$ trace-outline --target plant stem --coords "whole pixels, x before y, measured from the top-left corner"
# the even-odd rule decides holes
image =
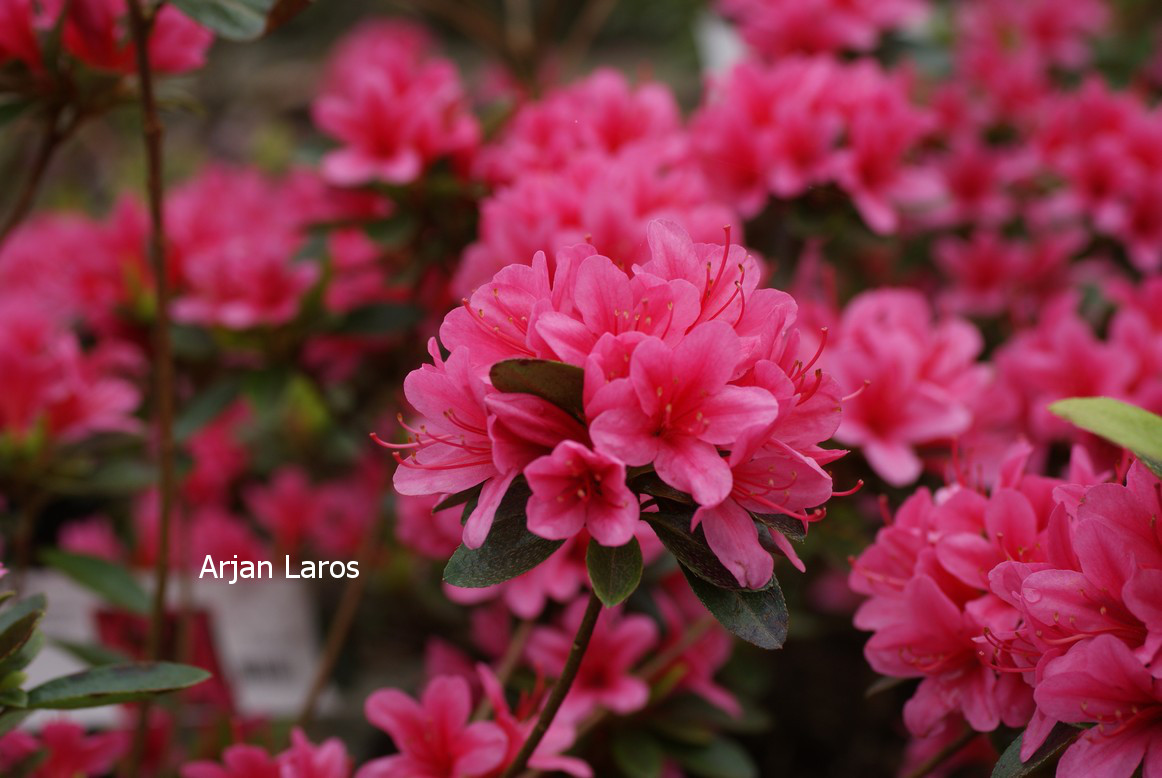
[[[603,606],[596,594],[591,592],[588,604],[564,667],[529,736],[518,753],[513,762],[503,774],[501,778],[517,778],[525,769],[529,760],[542,740],[561,706],[577,675]]]
[[[142,0],[128,0],[128,14],[135,51],[143,125],[143,138],[146,156],[146,178],[150,233],[148,252],[155,288],[155,304],[153,369],[155,402],[155,421],[159,452],[159,527],[152,615],[146,650],[147,659],[155,660],[161,657],[165,623],[170,554],[170,528],[174,502],[175,482],[173,422],[174,412],[174,382],[172,349],[170,339],[170,290],[165,254],[163,156],[162,152],[163,128],[155,97],[148,45],[156,10],[147,13]],[[144,752],[148,720],[148,702],[141,709],[130,768],[132,774],[137,772]]]
[[[39,145],[34,154],[31,165],[12,207],[0,228],[0,247],[4,243],[10,234],[23,220],[31,210],[48,167],[65,136],[59,126],[61,110],[55,107],[48,113]]]
[[[323,652],[296,722],[299,727],[306,727],[311,723],[318,700],[330,678],[357,614],[359,603],[366,586],[366,582],[378,539],[375,525],[368,528],[359,553],[360,568],[365,572],[347,582],[335,616],[330,625]]]
[[[924,778],[933,772],[949,759],[957,754],[980,734],[970,728],[966,728],[957,738],[905,776],[905,778]]]

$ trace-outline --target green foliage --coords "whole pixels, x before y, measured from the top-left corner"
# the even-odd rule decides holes
[[[591,540],[587,549],[586,559],[589,578],[594,592],[606,607],[611,607],[618,605],[630,596],[637,588],[641,580],[643,569],[643,560],[640,545],[636,538],[631,538],[630,543],[617,547],[605,547]]]
[[[701,778],[758,778],[758,770],[744,749],[732,740],[719,738],[704,746],[679,745],[671,749],[670,753],[689,774]]]
[[[214,383],[197,395],[194,400],[187,404],[174,425],[174,437],[179,442],[185,442],[224,411],[240,394],[243,384],[242,379],[237,376],[230,376]]]
[[[82,586],[100,596],[104,601],[134,613],[144,615],[150,612],[150,599],[146,592],[126,568],[99,558],[66,552],[55,549],[47,549],[40,554],[44,563],[58,570]]]
[[[138,662],[129,664],[105,665],[51,680],[30,690],[27,697],[27,707],[39,709],[73,709],[136,701],[157,695],[191,687],[211,677],[206,671],[186,665],[164,662]]]
[[[373,336],[406,332],[420,322],[424,315],[424,310],[420,307],[408,304],[388,303],[381,303],[358,308],[351,311],[336,325],[335,331],[341,334],[350,335]]]
[[[490,371],[490,378],[494,387],[502,392],[525,393],[537,396],[555,405],[579,419],[584,419],[583,396],[584,370],[576,366],[554,361],[534,359],[509,359],[493,365]]]
[[[721,562],[709,546],[701,528],[689,530],[694,508],[682,510],[668,509],[654,513],[641,514],[650,524],[663,544],[683,566],[704,581],[718,588],[732,590],[744,590],[734,576]]]
[[[1162,417],[1133,405],[1109,397],[1087,397],[1060,400],[1048,406],[1051,412],[1077,426],[1131,451],[1156,475],[1162,478]]]
[[[1025,762],[1020,761],[1020,751],[1024,733],[1017,737],[1005,750],[996,764],[992,773],[992,778],[1030,778],[1034,776],[1049,776],[1053,774],[1057,763],[1065,750],[1082,734],[1083,730],[1059,723],[1052,730],[1042,746]]]
[[[462,544],[455,552],[444,569],[444,580],[453,585],[468,588],[482,588],[507,581],[530,570],[545,560],[562,545],[564,541],[550,541],[530,533],[526,526],[525,508],[530,492],[523,479],[514,482],[498,508],[488,536],[480,548],[471,550]]]
[[[665,752],[657,740],[640,729],[616,730],[611,743],[611,754],[614,762],[625,778],[657,778],[662,774]]]
[[[789,613],[783,594],[773,576],[768,588],[759,591],[723,589],[709,583],[683,565],[682,569],[691,588],[710,613],[730,632],[748,642],[765,649],[782,648],[787,636]]]
[[[247,41],[257,39],[267,32],[281,25],[309,5],[309,0],[173,0],[173,4],[191,18],[215,32],[220,37],[234,41]]]

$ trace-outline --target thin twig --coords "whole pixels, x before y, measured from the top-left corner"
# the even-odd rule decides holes
[[[588,604],[561,674],[553,688],[532,730],[514,760],[503,774],[501,778],[517,778],[525,769],[529,760],[542,740],[561,706],[577,675],[603,606],[597,595],[591,592]]]
[[[905,778],[924,778],[933,772],[949,759],[958,753],[980,734],[970,728],[966,728],[957,738],[905,776]]]
[[[361,575],[348,579],[335,616],[330,625],[322,654],[303,705],[297,718],[297,726],[307,727],[313,718],[315,708],[333,672],[355,619],[372,563],[378,540],[375,526],[368,528],[359,553]]]
[[[586,53],[607,19],[617,5],[617,0],[588,0],[578,16],[561,48],[561,60],[563,73],[572,73],[579,67]]]
[[[45,126],[40,138],[40,143],[33,157],[30,167],[11,209],[0,227],[0,246],[2,246],[12,231],[21,223],[31,210],[50,163],[65,137],[59,125],[61,112],[59,107],[50,110],[46,117]]]
[[[505,685],[519,662],[532,631],[534,624],[531,620],[526,619],[521,621],[512,635],[509,644],[496,669],[495,673],[501,687]],[[485,719],[492,710],[491,701],[487,695],[483,695],[472,715],[471,720],[476,721]]]
[[[170,554],[170,529],[175,490],[173,419],[174,415],[174,383],[169,311],[170,294],[165,255],[163,159],[163,128],[155,97],[148,45],[155,16],[144,8],[141,0],[128,0],[128,14],[135,51],[141,103],[143,138],[146,156],[146,177],[150,232],[148,253],[155,287],[156,310],[153,325],[154,346],[153,367],[155,402],[155,423],[158,442],[160,511],[153,605],[146,650],[147,659],[161,658],[165,625]],[[131,774],[137,774],[144,751],[148,725],[148,703],[142,705],[129,769]]]

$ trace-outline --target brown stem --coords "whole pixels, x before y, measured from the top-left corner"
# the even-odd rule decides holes
[[[65,137],[64,133],[59,125],[61,112],[60,108],[53,108],[46,117],[45,127],[40,139],[40,143],[34,154],[28,173],[22,184],[14,204],[0,227],[0,247],[4,243],[12,231],[21,223],[31,210],[50,163]]]
[[[147,659],[157,659],[161,656],[165,623],[170,554],[170,528],[174,502],[175,482],[173,422],[174,412],[174,383],[172,350],[170,340],[170,292],[165,257],[163,158],[163,128],[156,101],[148,48],[155,12],[147,12],[141,0],[128,0],[128,14],[135,51],[143,122],[143,138],[146,156],[146,177],[150,232],[148,252],[155,287],[156,307],[153,329],[154,343],[153,366],[156,432],[158,441],[160,514],[152,615],[146,650]],[[148,720],[148,703],[142,705],[130,765],[131,774],[137,773],[144,752]]]
[[[309,726],[317,703],[331,676],[355,619],[371,565],[378,540],[374,526],[369,528],[363,540],[359,555],[361,574],[357,577],[349,579],[346,585],[335,616],[330,625],[324,649],[296,723],[301,727]]]
[[[602,608],[602,603],[595,593],[591,593],[587,607],[577,632],[563,670],[554,687],[531,732],[512,763],[503,774],[501,778],[516,778],[525,770],[528,762],[548,730],[573,683],[578,673]]]
[[[590,46],[608,17],[617,4],[617,0],[588,0],[578,16],[561,48],[561,58],[564,73],[571,73],[577,70]]]
[[[933,772],[949,759],[957,754],[980,734],[970,728],[966,728],[957,738],[905,776],[905,778],[924,778]]]

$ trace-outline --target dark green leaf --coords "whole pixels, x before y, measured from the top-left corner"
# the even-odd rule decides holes
[[[584,419],[583,396],[584,370],[580,367],[555,361],[532,359],[511,359],[494,364],[490,371],[490,378],[494,387],[501,392],[524,393],[539,397],[564,410],[579,419]]]
[[[24,114],[36,102],[26,99],[6,99],[0,103],[0,126],[7,125]]]
[[[694,502],[691,496],[663,482],[655,472],[649,471],[635,477],[631,481],[630,486],[636,491],[667,500],[693,506]]]
[[[294,375],[292,371],[281,367],[275,367],[248,373],[244,379],[242,389],[254,407],[261,409],[275,408],[284,395]]]
[[[789,614],[782,592],[774,578],[768,588],[760,591],[718,589],[683,566],[683,572],[694,593],[710,612],[727,630],[746,641],[763,648],[774,649],[781,648],[786,639],[788,626]]]
[[[676,746],[669,752],[689,774],[700,778],[758,778],[758,770],[744,749],[732,740],[718,739],[704,747]]]
[[[782,514],[757,514],[751,513],[752,518],[764,525],[780,532],[791,540],[801,542],[806,539],[806,532],[801,521]]]
[[[630,543],[617,547],[605,547],[591,540],[588,546],[586,557],[589,578],[594,592],[606,607],[612,607],[619,604],[629,597],[638,586],[642,577],[643,561],[640,546],[636,538],[631,538]]]
[[[163,662],[142,662],[122,665],[105,665],[49,681],[28,691],[28,707],[42,709],[71,709],[100,706],[139,700],[155,695],[191,687],[209,678],[210,674],[201,669],[185,665]]]
[[[273,10],[276,0],[172,0],[173,5],[194,20],[213,31],[222,38],[234,41],[247,41],[257,39],[266,31],[268,14]]]
[[[23,708],[27,707],[27,693],[19,688],[11,688],[0,691],[0,706],[7,708]]]
[[[992,773],[992,778],[1030,778],[1034,776],[1050,776],[1062,754],[1084,731],[1058,722],[1040,748],[1023,764],[1020,759],[1020,750],[1024,733],[1017,737],[1004,751],[996,764]]]
[[[9,733],[21,724],[33,712],[29,710],[19,709],[5,709],[0,715],[0,737]]]
[[[3,668],[5,662],[15,657],[34,635],[40,620],[44,616],[44,611],[34,611],[23,616],[0,633],[0,668]]]
[[[124,653],[100,644],[92,643],[85,643],[61,640],[53,640],[56,645],[85,664],[92,666],[126,663],[132,659]]]
[[[243,381],[235,375],[218,381],[199,394],[185,407],[176,420],[174,427],[174,437],[179,442],[184,442],[217,417],[240,395]]]
[[[96,557],[75,554],[54,549],[47,549],[40,554],[43,562],[65,574],[79,584],[100,596],[104,601],[138,614],[148,614],[151,606],[149,596],[127,568]]]
[[[652,526],[661,542],[680,563],[701,578],[717,588],[739,590],[745,589],[719,560],[709,546],[701,527],[693,531],[689,529],[694,509],[679,513],[664,512],[641,514]]]
[[[42,594],[35,594],[16,602],[9,608],[0,613],[0,632],[7,630],[12,624],[33,612],[46,610],[46,597]]]
[[[1109,397],[1083,397],[1060,400],[1048,406],[1051,412],[1077,426],[1127,449],[1134,453],[1155,475],[1162,477],[1162,417],[1136,406]]]
[[[23,683],[23,678],[15,682],[10,681],[14,675],[23,676],[22,670],[28,666],[38,656],[44,645],[46,640],[44,633],[39,629],[34,631],[27,642],[14,654],[8,657],[0,666],[0,689]]]
[[[434,512],[461,505],[467,504],[478,498],[482,488],[482,483],[451,495],[438,503],[432,510]]]
[[[611,748],[611,753],[614,762],[625,778],[658,778],[662,773],[664,758],[664,752],[657,740],[641,730],[629,729],[619,729],[614,732]]]
[[[482,588],[507,581],[535,567],[546,559],[562,545],[563,541],[550,541],[530,533],[526,526],[525,506],[531,493],[523,480],[514,482],[498,508],[488,536],[480,549],[469,549],[462,545],[456,550],[444,570],[444,580],[453,585],[468,588]]]
[[[335,331],[340,334],[366,336],[384,335],[408,331],[423,319],[424,312],[422,308],[410,304],[382,303],[354,309],[335,326]]]

